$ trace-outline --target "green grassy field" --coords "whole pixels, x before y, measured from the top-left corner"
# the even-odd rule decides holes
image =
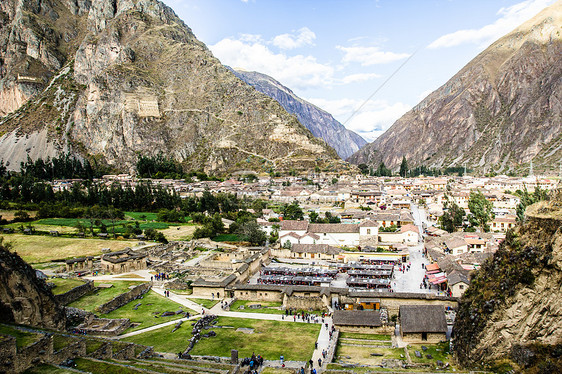
[[[71,238],[55,237],[35,235],[11,234],[5,237],[5,242],[10,243],[13,251],[17,252],[23,259],[29,263],[42,263],[60,259],[64,259],[87,256],[93,256],[101,254],[101,248],[109,248],[113,251],[117,251],[131,246],[132,242],[123,240],[91,239]]]
[[[157,213],[149,212],[124,212],[125,216],[126,219],[137,220],[153,221],[157,221],[158,217]]]
[[[57,286],[52,289],[53,294],[61,294],[67,292],[76,287],[84,284],[85,282],[79,279],[73,278],[52,278],[47,281],[53,283]]]
[[[255,301],[241,300],[237,300],[231,304],[230,309],[232,311],[238,311],[248,313],[254,313],[277,314],[285,314],[285,311],[280,309],[275,309],[282,306],[282,302],[271,302]],[[263,308],[256,309],[252,309],[247,306],[254,304],[260,304]],[[240,306],[244,306],[244,309],[240,309]]]
[[[280,355],[284,355],[286,360],[307,360],[311,358],[320,329],[320,324],[295,323],[287,322],[219,317],[217,325],[224,326],[229,328],[216,328],[212,330],[217,333],[217,337],[204,338],[196,344],[191,354],[196,355],[208,355],[230,357],[230,349],[238,349],[240,357],[250,357],[252,353],[260,354],[268,360],[278,360]],[[176,353],[185,350],[191,337],[191,322],[184,322],[181,328],[172,334],[173,325],[134,336],[126,339],[131,342],[154,346],[155,351]],[[250,334],[235,331],[240,327],[253,328],[254,332]]]
[[[435,363],[438,359],[444,362],[448,362],[451,356],[448,354],[449,350],[449,343],[448,343],[430,344],[423,344],[424,346],[428,348],[426,351],[421,350],[422,344],[416,344],[412,344],[408,345],[408,350],[413,363]],[[422,353],[422,358],[417,358],[414,353],[416,350]],[[434,358],[429,359],[425,356],[429,354]]]
[[[154,317],[167,311],[171,311],[175,312],[179,310],[181,305],[176,303],[165,297],[158,294],[151,290],[141,299],[135,300],[132,301],[122,307],[111,312],[110,313],[101,315],[102,318],[129,318],[132,323],[139,323],[138,326],[128,329],[127,332],[134,331],[184,317],[182,315],[178,315],[166,317]],[[136,311],[132,308],[139,303],[141,304]],[[185,307],[181,308],[186,311],[189,310]]]
[[[90,228],[90,222],[88,219],[74,218],[48,218],[31,222],[31,225],[59,226],[74,227],[81,223],[88,232]],[[115,233],[122,233],[126,231],[123,225],[130,224],[134,224],[134,221],[121,220],[113,222],[110,220],[100,220],[106,226],[109,233],[113,232],[112,226],[115,225]],[[143,230],[148,228],[159,229],[166,229],[173,225],[178,225],[162,222],[156,222],[148,221],[150,222],[139,221],[139,227]],[[100,227],[94,225],[94,230]]]
[[[192,336],[191,334],[192,328],[191,324],[195,322],[193,319],[188,321],[184,321],[180,328],[176,331],[172,333],[175,325],[168,326],[147,332],[124,339],[126,341],[145,345],[154,346],[155,351],[160,352],[167,352],[176,353],[185,350],[189,344],[189,340]]]
[[[194,302],[204,307],[209,309],[211,308],[219,302],[219,300],[215,299],[215,300],[196,298],[191,298],[190,296],[189,300]]]
[[[101,289],[97,292],[86,295],[68,305],[68,306],[83,309],[87,311],[94,312],[96,307],[109,301],[116,296],[125,292],[129,291],[129,287],[133,285],[138,285],[142,282],[130,281],[104,282],[95,281],[94,286],[97,286],[102,283],[105,284],[113,284],[113,288]]]
[[[31,344],[40,339],[42,335],[34,333],[23,331],[10,326],[0,324],[0,334],[10,335],[16,337],[16,344],[17,348],[22,348],[27,346]]]
[[[310,359],[321,327],[319,324],[296,323],[287,322],[219,317],[218,325],[234,327],[230,328],[213,329],[217,333],[216,337],[204,339],[197,343],[191,353],[195,355],[215,355],[229,357],[231,349],[237,349],[240,357],[250,357],[252,353],[259,354],[269,360],[279,359],[280,355],[284,355],[285,359],[302,361]],[[252,335],[235,331],[240,327],[255,329]]]

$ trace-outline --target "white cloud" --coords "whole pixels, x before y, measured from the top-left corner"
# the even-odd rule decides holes
[[[391,125],[412,107],[401,102],[390,103],[384,100],[376,100],[367,103],[349,122],[345,123],[345,127],[356,132],[370,142],[374,140],[388,129]],[[362,104],[361,100],[346,99],[334,100],[328,100],[317,98],[307,99],[307,100],[327,111],[333,115],[342,123],[347,120],[356,109]]]
[[[335,69],[331,65],[319,63],[314,56],[300,54],[291,56],[284,53],[275,53],[268,47],[267,43],[259,38],[252,38],[245,37],[240,39],[226,38],[213,45],[209,46],[214,55],[224,63],[235,68],[242,68],[246,70],[257,71],[271,76],[278,80],[292,89],[305,89],[309,87],[329,87],[335,83],[334,74]]]
[[[316,34],[307,27],[304,27],[291,34],[288,33],[275,36],[271,43],[279,48],[288,50],[297,48],[305,46],[309,46],[314,45],[314,41],[316,38]]]
[[[382,77],[378,74],[374,73],[358,73],[356,74],[351,74],[346,76],[339,81],[343,84],[345,84],[354,83],[366,81]]]
[[[482,46],[487,46],[497,39],[511,31],[521,24],[535,15],[543,9],[554,2],[556,0],[527,0],[505,8],[501,8],[496,14],[501,17],[494,22],[478,29],[465,29],[441,36],[430,44],[428,48],[432,49],[452,47],[464,44],[476,44]]]
[[[398,53],[381,51],[379,47],[371,46],[373,47],[351,46],[353,47],[336,46],[337,49],[346,53],[342,59],[342,62],[346,63],[353,62],[357,62],[364,66],[368,66],[378,64],[383,64],[392,62],[407,58],[411,55],[404,53]]]

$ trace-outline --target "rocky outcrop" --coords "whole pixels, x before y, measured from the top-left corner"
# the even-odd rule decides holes
[[[38,279],[34,270],[15,253],[10,252],[0,244],[0,322],[7,323],[13,323],[52,329],[64,329],[66,320],[64,308],[56,302],[55,298],[44,280]]]
[[[238,69],[232,70],[236,76],[252,86],[258,91],[263,93],[279,102],[283,108],[292,114],[296,115],[300,123],[310,130],[315,137],[321,138],[336,151],[342,159],[346,159],[367,143],[363,138],[354,132],[345,128],[341,123],[334,119],[332,115],[297,96],[288,88],[269,76],[258,72],[251,72]]]
[[[242,82],[217,60],[170,8],[155,0],[34,0],[9,0],[1,3],[0,94],[9,97],[0,114],[8,114],[0,120],[0,154],[14,169],[26,156],[47,155],[68,152],[100,160],[120,170],[131,171],[139,154],[152,155],[162,153],[183,163],[186,169],[202,169],[207,172],[222,173],[243,169],[260,171],[320,168],[339,170],[343,165],[334,150],[315,137],[275,101]]]
[[[445,167],[466,165],[470,168],[481,171],[505,172],[509,170],[527,174],[528,166],[532,159],[535,170],[557,172],[559,159],[562,155],[562,59],[562,2],[558,1],[527,22],[494,43],[474,59],[444,85],[430,95],[396,122],[383,135],[351,157],[350,161],[357,164],[364,163],[377,167],[382,160],[389,167],[397,170],[404,155],[411,166]]]
[[[562,190],[550,202],[540,202],[528,208],[526,214],[527,222],[508,233],[506,239],[492,259],[479,270],[459,304],[459,311],[454,325],[455,347],[459,360],[467,366],[473,366],[507,360],[511,361],[513,367],[519,370],[531,370],[538,362],[549,363],[555,370],[549,372],[560,372],[562,368],[562,329],[562,248]]]

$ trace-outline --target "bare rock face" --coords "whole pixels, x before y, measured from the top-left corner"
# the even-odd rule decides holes
[[[557,2],[509,34],[501,38],[474,59],[444,85],[430,95],[396,122],[387,132],[352,156],[349,161],[357,164],[364,163],[377,167],[382,160],[387,167],[398,168],[403,157],[413,166],[444,167],[466,165],[480,171],[523,171],[532,159],[535,170],[550,171],[558,170],[558,162],[562,154],[562,95],[562,2]]]
[[[315,137],[276,102],[241,81],[217,60],[170,8],[155,0],[36,0],[9,1],[2,4],[5,33],[23,30],[21,34],[34,34],[35,45],[28,40],[16,42],[5,41],[0,52],[7,56],[17,47],[19,52],[11,61],[30,61],[42,68],[34,70],[19,62],[0,62],[5,68],[0,76],[0,94],[11,97],[0,114],[10,113],[0,120],[0,156],[15,166],[35,149],[46,155],[66,151],[101,160],[122,170],[132,170],[139,154],[150,155],[162,153],[183,163],[186,168],[218,173],[247,169],[259,171],[320,168],[339,169],[343,166],[334,150]],[[46,130],[48,134],[45,146],[20,140]],[[20,20],[16,15],[26,7],[31,7],[25,13],[34,20]],[[22,84],[35,85],[33,90],[23,92]],[[28,81],[17,83],[20,69]],[[33,22],[42,23],[41,33],[35,31]]]
[[[530,370],[539,362],[551,362],[553,366],[562,369],[560,354],[562,347],[562,259],[562,189],[551,201],[538,203],[528,208],[526,213],[527,222],[508,234],[506,239],[490,262],[486,263],[478,273],[463,297],[460,304],[454,328],[456,355],[464,365],[471,366],[505,360],[509,360],[520,370]]]
[[[321,138],[336,151],[342,159],[346,159],[367,143],[361,136],[354,132],[347,129],[330,114],[294,94],[292,90],[284,86],[270,76],[257,72],[252,72],[235,69],[233,71],[235,75],[261,92],[278,101],[285,110],[292,114],[296,115],[300,123],[310,130],[314,136]]]
[[[17,254],[7,251],[0,243],[0,322],[13,323],[52,329],[64,329],[66,321],[64,307],[57,304],[52,293],[44,281],[37,278],[35,270],[24,261]]]

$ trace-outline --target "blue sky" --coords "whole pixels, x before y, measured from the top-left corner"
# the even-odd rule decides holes
[[[299,96],[329,112],[347,127],[371,141],[381,134],[397,119],[431,92],[443,84],[474,57],[494,41],[554,2],[553,0],[249,0],[164,0],[225,65],[268,74],[290,88]],[[351,115],[403,64],[402,68],[350,119]]]

